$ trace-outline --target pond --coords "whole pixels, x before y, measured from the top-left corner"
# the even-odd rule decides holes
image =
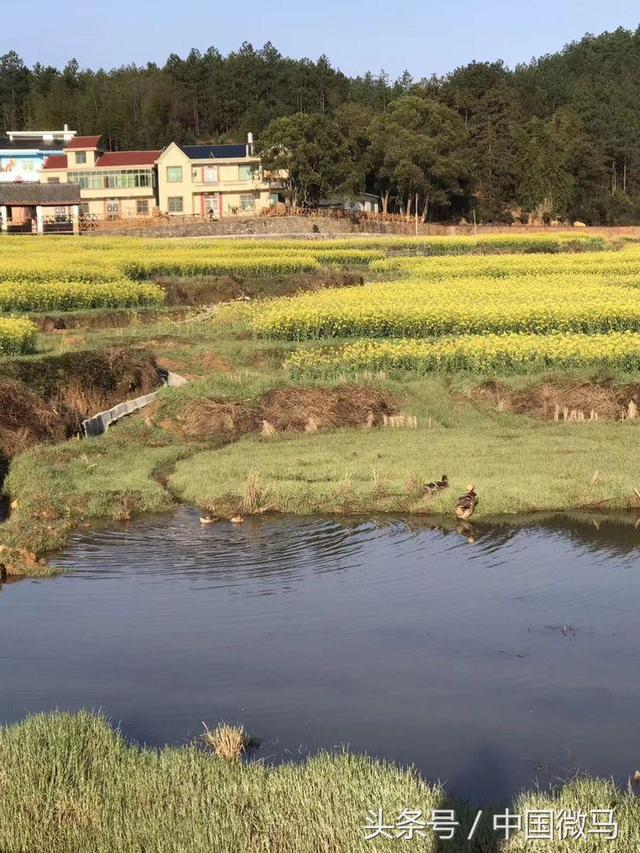
[[[545,526],[483,528],[471,536],[429,528],[414,520],[344,521],[284,517],[249,519],[242,525],[200,526],[197,511],[183,509],[179,513],[78,536],[55,564],[75,571],[51,580],[27,580],[6,585],[0,595],[0,720],[10,723],[38,710],[100,708],[130,738],[153,746],[185,742],[219,721],[240,722],[263,741],[258,756],[267,761],[296,760],[322,748],[341,747],[415,765],[428,779],[442,779],[453,793],[479,801],[503,799],[526,787],[552,784],[582,770],[624,781],[640,760],[637,716],[640,705],[640,650],[638,639],[640,590],[639,533],[629,524],[590,524],[558,518]]]

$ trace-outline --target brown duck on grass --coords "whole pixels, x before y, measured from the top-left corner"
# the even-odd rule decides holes
[[[442,474],[440,481],[430,482],[424,485],[425,492],[428,494],[435,494],[449,486],[448,478],[447,474]]]
[[[456,510],[456,517],[462,520],[466,520],[470,518],[473,513],[478,502],[478,496],[475,490],[475,487],[472,483],[468,488],[467,492],[458,499]]]

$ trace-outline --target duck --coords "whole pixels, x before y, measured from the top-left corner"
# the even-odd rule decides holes
[[[465,520],[469,519],[472,515],[478,502],[478,496],[475,490],[475,485],[469,485],[466,493],[459,497],[456,508],[456,515],[458,519]]]
[[[424,485],[424,488],[427,494],[434,494],[448,487],[449,486],[448,477],[446,473],[441,474],[441,480],[434,482],[430,482]]]
[[[235,524],[240,524],[244,522],[244,518],[240,515],[235,515],[237,516],[232,516],[230,519],[231,522]]]
[[[219,519],[214,516],[207,515],[205,516],[201,516],[199,520],[202,525],[208,525],[216,523]]]

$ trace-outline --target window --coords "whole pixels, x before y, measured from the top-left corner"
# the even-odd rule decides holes
[[[149,204],[148,200],[136,200],[136,212],[138,216],[149,216]]]
[[[82,151],[83,152],[75,152],[75,161],[76,165],[81,165],[86,164],[87,160],[86,152]]]
[[[243,166],[239,166],[239,180],[245,181],[248,180],[253,180],[255,176],[255,166],[251,165],[245,165]]]
[[[120,206],[119,201],[115,200],[108,200],[106,203],[106,215],[108,219],[114,219],[119,218],[120,212]]]
[[[172,213],[183,213],[183,197],[168,197],[168,211]]]
[[[81,202],[79,206],[79,211],[81,216],[85,217],[90,215],[90,210],[89,203],[87,202]]]
[[[183,178],[183,173],[182,166],[168,166],[166,169],[166,174],[167,182],[177,183],[182,182]]]
[[[255,202],[256,200],[254,195],[244,194],[240,196],[240,206],[242,210],[251,210],[255,209]]]
[[[206,183],[218,183],[218,166],[205,166],[203,170],[203,181]]]
[[[60,179],[58,178],[49,178],[48,181],[48,183],[53,184],[58,184],[60,183]]]
[[[155,186],[155,175],[153,169],[130,169],[114,170],[98,169],[94,171],[69,172],[67,178],[70,183],[78,183],[82,189],[124,189]]]

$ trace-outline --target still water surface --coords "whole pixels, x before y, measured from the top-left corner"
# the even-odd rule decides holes
[[[622,783],[637,766],[640,754],[637,720],[640,703],[640,533],[624,525],[594,526],[559,519],[550,526],[479,531],[476,541],[402,521],[370,522],[277,518],[201,527],[195,510],[77,537],[56,565],[76,571],[54,580],[29,580],[4,586],[0,599],[0,721],[15,721],[29,713],[52,709],[101,708],[131,738],[152,745],[184,742],[219,721],[240,722],[263,740],[260,757],[278,762],[340,745],[418,767],[428,778],[444,780],[451,792],[477,800],[502,799],[537,782],[544,787],[579,770],[612,776]]]

